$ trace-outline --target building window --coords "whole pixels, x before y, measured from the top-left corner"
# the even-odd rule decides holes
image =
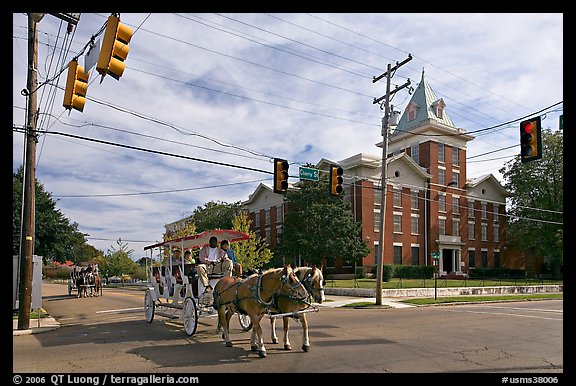
[[[468,251],[469,261],[469,268],[475,268],[475,250],[470,250]]]
[[[494,213],[493,214],[494,222],[498,222],[499,220],[498,215],[499,217],[499,205],[497,204],[493,204],[493,208]]]
[[[276,217],[277,223],[283,223],[284,218],[283,213],[283,205],[278,205],[277,208],[277,219]]]
[[[460,222],[459,218],[454,218],[453,216],[452,221],[452,235],[455,236],[460,236],[459,231]]]
[[[468,225],[468,239],[470,240],[474,240],[475,238],[475,223],[473,222],[469,222]]]
[[[412,190],[411,193],[411,209],[417,210],[419,209],[418,200],[419,202],[418,198],[419,192],[416,190]]]
[[[411,158],[413,159],[415,163],[419,164],[419,145],[413,145],[415,146],[411,146]]]
[[[417,246],[412,246],[411,249],[412,255],[411,264],[414,265],[419,265],[419,247]]]
[[[270,224],[270,209],[266,209],[265,212],[265,224],[268,225]]]
[[[396,233],[402,233],[402,215],[400,214],[394,213],[393,217],[394,231]]]
[[[500,252],[496,251],[494,251],[494,268],[500,268]]]
[[[440,186],[441,185],[445,185],[446,183],[445,175],[446,173],[445,169],[440,169],[439,167],[438,172],[438,176]]]
[[[468,217],[474,217],[474,201],[468,201]]]
[[[486,250],[482,250],[481,252],[482,258],[482,268],[488,268],[488,252]]]
[[[416,215],[412,215],[411,218],[411,234],[415,235],[419,234],[419,217]]]
[[[459,197],[452,196],[452,209],[453,215],[459,215]]]
[[[440,162],[444,163],[445,161],[445,151],[444,144],[442,143],[438,143],[438,162]]]
[[[444,218],[439,218],[438,221],[438,225],[439,235],[446,235],[446,219]]]
[[[254,218],[254,226],[255,228],[259,228],[260,226],[260,219],[259,212],[255,212],[254,215],[255,215]]]
[[[455,147],[453,147],[453,164],[454,166],[458,166],[459,164],[459,148]]]
[[[394,264],[397,265],[402,265],[402,246],[398,246],[396,244],[394,247]]]
[[[396,207],[402,207],[401,192],[401,188],[395,188],[393,189],[394,205]]]
[[[380,208],[381,204],[382,191],[380,188],[376,188],[372,191],[374,191],[374,204],[375,208]]]
[[[439,211],[444,212],[446,212],[446,196],[442,194],[439,194],[438,198],[439,206]]]
[[[494,242],[499,242],[499,226],[498,224],[494,224],[493,227],[493,236]]]
[[[453,170],[452,173],[453,178],[452,181],[453,182],[457,185],[455,186],[459,186],[459,172]]]
[[[487,203],[485,202],[481,202],[481,218],[483,219],[487,219]]]
[[[481,225],[481,240],[483,241],[487,241],[487,224],[483,223]]]
[[[374,213],[374,227],[375,231],[379,231],[380,227],[380,210],[375,210]]]

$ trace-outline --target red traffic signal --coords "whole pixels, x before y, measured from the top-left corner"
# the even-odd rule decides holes
[[[541,129],[541,120],[540,116],[521,121],[520,126],[521,162],[523,163],[542,158]]]

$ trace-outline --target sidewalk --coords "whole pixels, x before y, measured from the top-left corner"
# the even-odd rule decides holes
[[[17,336],[34,334],[53,330],[60,327],[60,323],[51,317],[47,317],[38,319],[37,318],[29,320],[29,328],[25,330],[18,330],[18,320],[13,318],[13,336]]]
[[[321,307],[341,307],[349,304],[363,302],[369,302],[375,304],[377,298],[373,297],[360,297],[346,296],[327,294],[325,296],[327,301],[318,305]],[[382,305],[389,306],[393,308],[400,308],[417,307],[414,305],[402,303],[400,298],[382,298]]]

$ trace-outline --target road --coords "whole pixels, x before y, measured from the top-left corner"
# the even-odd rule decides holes
[[[563,373],[563,300],[556,300],[382,309],[354,309],[322,307],[319,312],[309,314],[311,350],[305,354],[300,348],[302,341],[300,325],[292,320],[290,334],[293,350],[282,350],[282,344],[270,344],[270,326],[267,318],[262,320],[268,357],[262,358],[250,351],[249,332],[243,332],[235,318],[231,326],[233,348],[227,347],[216,330],[216,317],[200,317],[196,334],[189,338],[180,326],[157,315],[152,323],[146,322],[143,310],[144,292],[138,291],[106,288],[102,297],[80,299],[68,296],[66,285],[44,284],[43,307],[63,325],[59,329],[38,334],[13,336],[13,373],[20,373],[231,373],[466,373]],[[282,339],[280,322],[277,333]]]

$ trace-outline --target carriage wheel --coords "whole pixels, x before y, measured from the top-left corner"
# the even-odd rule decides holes
[[[146,291],[144,305],[146,320],[149,324],[150,323],[154,320],[155,303],[153,299],[151,291],[149,289]]]
[[[238,315],[239,321],[241,328],[245,331],[249,331],[252,329],[253,325],[253,324],[249,315],[239,314]]]
[[[186,297],[183,304],[182,313],[182,320],[184,325],[185,331],[188,336],[192,336],[196,332],[197,326],[198,316],[198,312],[195,301],[190,297]]]

